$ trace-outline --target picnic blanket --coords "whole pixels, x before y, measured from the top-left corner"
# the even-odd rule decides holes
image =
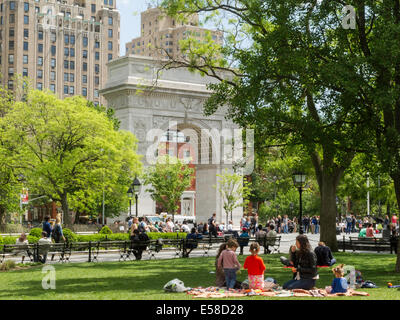
[[[365,292],[356,291],[350,288],[346,293],[342,293],[328,294],[325,289],[305,290],[301,289],[287,290],[278,289],[256,290],[233,289],[227,290],[223,288],[213,287],[202,288],[201,286],[197,288],[193,288],[186,293],[191,295],[195,298],[216,298],[237,297],[256,296],[279,297],[324,297],[347,296],[369,296],[369,294]]]

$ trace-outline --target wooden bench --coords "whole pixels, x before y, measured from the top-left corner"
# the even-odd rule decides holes
[[[13,257],[21,255],[21,262],[23,256],[27,257],[31,260],[29,261],[34,261],[34,257],[35,245],[29,244],[17,244],[7,245],[5,244],[0,246],[1,251],[0,256],[0,263],[3,263],[6,258],[9,257]]]
[[[354,251],[352,252],[359,251],[377,251],[375,252],[391,251],[391,246],[390,241],[382,238],[366,238],[350,237],[349,244],[350,248]]]
[[[282,236],[271,237],[267,237],[266,235],[261,237],[256,237],[255,240],[256,241],[258,242],[260,246],[264,247],[264,254],[268,254],[277,252],[278,254],[279,252],[281,237]],[[269,248],[270,246],[272,249],[271,251]]]

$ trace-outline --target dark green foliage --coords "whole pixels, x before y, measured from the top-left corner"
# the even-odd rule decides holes
[[[76,234],[69,229],[68,228],[64,228],[63,231],[64,236],[68,242],[76,242],[78,238]]]
[[[32,236],[39,238],[41,238],[42,229],[40,228],[34,228],[30,231],[29,235]]]
[[[106,234],[108,235],[113,234],[112,230],[107,226],[105,226],[98,232],[101,234]]]
[[[36,243],[38,242],[40,238],[38,237],[33,236],[29,235],[27,237],[29,243],[32,244]],[[14,242],[15,244],[15,241]]]

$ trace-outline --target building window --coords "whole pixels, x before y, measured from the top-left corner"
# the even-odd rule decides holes
[[[54,68],[56,67],[56,60],[57,59],[53,58],[51,60],[51,67]]]
[[[14,41],[9,41],[9,50],[14,50]]]
[[[43,88],[43,84],[41,83],[37,83],[37,88],[38,90],[42,90]]]
[[[64,82],[68,82],[69,80],[69,74],[68,73],[64,73]]]
[[[27,68],[23,68],[23,75],[24,77],[28,77],[28,69]]]
[[[83,71],[87,71],[87,64],[85,61],[83,64]]]
[[[75,49],[74,48],[70,48],[70,55],[71,57],[75,57]]]
[[[70,44],[74,45],[75,43],[75,37],[76,36],[72,35],[70,37]]]
[[[86,85],[87,81],[87,75],[83,75],[82,78],[82,83],[85,83]]]
[[[42,79],[43,77],[43,70],[37,70],[37,78]]]
[[[100,60],[100,53],[99,52],[95,52],[95,60]]]
[[[43,57],[38,57],[38,64],[39,66],[43,66]]]
[[[72,72],[70,75],[70,79],[69,80],[70,82],[74,82],[74,75]]]
[[[67,95],[68,95],[68,89],[69,87],[65,85],[64,86],[64,94]]]
[[[87,37],[83,37],[83,46],[86,47],[88,46],[88,38]]]
[[[64,68],[67,69],[69,68],[69,61],[68,60],[64,60]]]
[[[54,57],[56,54],[56,46],[52,45],[51,48],[51,53]]]
[[[94,13],[96,12],[96,4],[91,4],[91,12]]]
[[[110,41],[108,43],[108,50],[112,50],[113,48],[113,43],[114,42]]]
[[[72,95],[74,95],[74,86],[70,86],[69,89],[69,93]]]
[[[28,51],[29,49],[28,42],[23,42],[23,50]]]
[[[113,29],[108,29],[108,37],[112,38],[113,36]]]
[[[75,69],[75,62],[74,61],[70,61],[70,69],[73,70]]]
[[[28,64],[28,55],[24,55],[23,58],[23,64]]]
[[[55,81],[56,79],[56,73],[53,71],[51,71],[50,74],[50,79],[51,81]]]
[[[15,23],[15,15],[14,14],[10,14],[10,23]]]
[[[98,98],[99,96],[99,90],[95,89],[94,92],[94,98]]]
[[[55,32],[51,32],[50,36],[50,40],[53,42],[56,42],[56,33]]]
[[[54,94],[55,90],[55,85],[54,84],[50,84],[50,89]]]
[[[87,97],[87,88],[82,88],[82,95],[85,97]]]
[[[64,48],[64,56],[68,57],[69,55],[69,48]]]
[[[100,42],[96,41],[95,44],[95,48],[100,48]]]
[[[29,16],[24,15],[24,23],[25,25],[29,24]]]
[[[85,60],[88,56],[88,54],[87,50],[83,50],[83,58],[85,58]]]
[[[9,30],[9,35],[10,37],[14,37],[15,33],[15,32],[13,28]],[[25,28],[24,32],[26,30]]]
[[[108,61],[111,61],[113,59],[113,55],[112,54],[108,54]]]
[[[24,10],[25,12],[29,12],[29,3],[25,2],[24,5]]]
[[[43,44],[38,44],[38,51],[39,53],[43,53]]]
[[[67,46],[69,43],[69,35],[68,34],[64,34],[64,42]]]
[[[10,9],[11,10],[15,10],[15,1],[10,1],[9,5]]]
[[[95,77],[95,85],[99,85],[99,77]]]
[[[109,17],[108,19],[108,23],[109,25],[113,25],[113,17]]]
[[[95,73],[99,73],[99,66],[97,63],[95,66]]]

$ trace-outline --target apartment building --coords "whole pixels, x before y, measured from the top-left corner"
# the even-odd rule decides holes
[[[133,39],[126,44],[126,55],[138,55],[159,58],[165,57],[169,55],[176,59],[185,55],[180,51],[179,41],[189,37],[194,38],[201,42],[205,40],[207,34],[211,34],[212,39],[218,43],[222,43],[223,39],[223,32],[199,27],[199,16],[195,13],[187,19],[188,21],[184,23],[176,21],[174,18],[167,16],[158,8],[151,8],[141,13],[141,36]]]
[[[120,15],[116,7],[116,0],[0,0],[0,62],[1,84],[13,89],[15,85],[14,77],[18,74],[29,78],[33,87],[40,90],[48,89],[57,94],[58,98],[63,98],[80,95],[95,103],[105,103],[99,92],[107,80],[107,62],[119,56],[120,22]]]

